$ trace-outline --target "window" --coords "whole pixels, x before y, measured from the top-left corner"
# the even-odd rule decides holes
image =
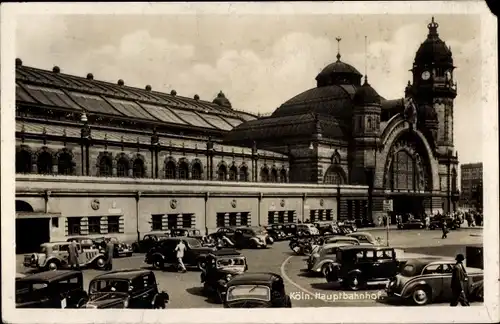
[[[183,180],[187,180],[189,178],[188,175],[188,164],[185,162],[181,162],[179,165],[179,179]]]
[[[325,220],[330,221],[332,220],[332,211],[331,209],[327,209],[325,212]]]
[[[219,166],[218,173],[218,181],[225,181],[227,176],[227,169],[225,165],[223,164]]]
[[[155,214],[157,215],[152,215],[152,222],[151,220],[152,226],[152,231],[163,230],[163,225],[162,227],[163,222],[162,221],[163,215],[161,214]]]
[[[224,227],[225,225],[225,213],[217,213],[216,216],[216,227]]]
[[[282,183],[286,183],[287,181],[287,173],[285,169],[282,169],[280,172],[280,182]]]
[[[182,227],[185,228],[191,228],[193,224],[192,220],[193,218],[193,214],[183,214],[182,217]]]
[[[324,220],[323,216],[324,218],[323,214],[324,216],[324,210],[318,210],[318,220],[322,221]]]
[[[31,173],[32,167],[32,157],[30,153],[26,150],[20,150],[16,155],[16,173]]]
[[[112,176],[112,161],[110,157],[108,156],[103,156],[99,162],[99,175],[103,177],[108,177]]]
[[[245,166],[241,166],[239,172],[239,180],[242,181],[248,181],[248,168]]]
[[[440,264],[433,264],[435,265],[430,265],[425,268],[422,274],[436,274],[441,272],[441,268],[442,268]]]
[[[229,218],[229,226],[237,226],[237,220],[236,213],[230,213]]]
[[[371,130],[372,128],[372,121],[371,117],[368,117],[367,122],[367,130]]]
[[[241,220],[240,225],[245,226],[249,225],[249,217],[248,212],[245,212],[241,213]]]
[[[194,180],[201,180],[202,178],[202,168],[200,163],[196,162],[195,162],[192,167],[192,177],[190,177]]]
[[[266,167],[264,167],[261,171],[261,182],[269,182],[269,169]]]
[[[107,217],[108,223],[108,233],[119,233],[120,231],[120,216],[109,216]]]
[[[129,164],[128,160],[124,157],[122,157],[118,160],[117,165],[117,176],[120,177],[127,177],[128,175]]]
[[[288,211],[288,217],[287,221],[290,223],[291,223],[295,222],[294,215],[295,217],[295,212],[293,211]]]
[[[377,259],[392,259],[393,257],[393,251],[391,250],[384,250],[380,251],[376,251],[376,255]]]
[[[285,211],[279,211],[278,214],[278,223],[284,223],[285,221]]]
[[[392,163],[392,170],[391,177],[393,189],[414,190],[415,186],[414,161],[412,156],[408,152],[401,150],[394,155],[394,159]]]
[[[176,214],[170,214],[167,216],[168,220],[168,229],[172,229],[177,228],[177,221],[178,215]]]
[[[313,223],[316,221],[316,217],[315,210],[310,210],[310,222]]]
[[[67,217],[68,229],[68,235],[80,235],[81,233],[81,227],[80,223],[81,221],[81,217],[69,217],[68,219]]]
[[[43,152],[39,154],[37,162],[38,172],[40,174],[48,174],[52,173],[52,157],[50,153],[46,152]]]
[[[57,217],[53,217],[52,220],[52,227],[54,227],[58,228],[59,226],[59,218]]]
[[[341,169],[335,166],[330,166],[327,170],[325,175],[324,178],[324,183],[327,184],[331,184],[338,185],[343,183],[343,178],[341,174]]]
[[[66,175],[70,175],[73,174],[73,162],[70,154],[66,152],[64,152],[59,155],[58,160],[58,174]]]
[[[173,161],[169,161],[166,163],[165,170],[165,178],[168,179],[175,179],[176,177],[176,167],[174,162]]]
[[[268,214],[268,224],[274,224],[275,222],[274,212],[273,211],[269,211]]]
[[[133,174],[134,178],[141,178],[145,177],[145,172],[144,163],[142,159],[138,158],[136,158],[133,163]]]
[[[232,165],[229,171],[229,177],[230,181],[237,181],[237,176],[238,174],[236,166]]]
[[[100,232],[100,225],[101,217],[88,217],[88,228],[89,234],[99,234]]]

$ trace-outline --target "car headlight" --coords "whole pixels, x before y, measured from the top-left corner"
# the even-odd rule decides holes
[[[231,274],[227,274],[226,277],[226,281],[230,281],[232,277],[232,275]]]

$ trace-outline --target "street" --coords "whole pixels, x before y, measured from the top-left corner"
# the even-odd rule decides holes
[[[285,281],[285,287],[292,300],[293,307],[369,306],[387,306],[388,302],[384,298],[383,287],[375,287],[370,290],[353,292],[340,290],[332,284],[328,284],[323,277],[315,277],[305,274],[302,270],[305,266],[304,256],[297,256],[288,248],[288,241],[274,243],[265,250],[244,250],[240,251],[247,257],[250,272],[273,272],[282,276]],[[481,229],[460,229],[450,232],[447,239],[441,240],[441,232],[429,230],[391,230],[389,237],[390,245],[396,248],[404,249],[405,253],[434,255],[453,258],[457,253],[465,253],[465,246],[471,244],[482,244]],[[154,270],[161,290],[167,291],[170,296],[169,308],[194,308],[223,307],[201,295],[200,271],[194,269],[184,273]],[[147,268],[143,254],[134,254],[132,257],[113,259],[113,270],[132,268]],[[103,272],[91,269],[83,270],[84,276],[84,286],[88,287],[90,280]],[[376,237],[380,237],[385,242],[386,234],[384,230],[375,229],[369,231]],[[17,255],[17,272],[26,273],[27,269],[22,266],[22,255]]]

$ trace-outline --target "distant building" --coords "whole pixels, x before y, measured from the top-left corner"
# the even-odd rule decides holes
[[[463,207],[468,208],[482,208],[482,198],[483,170],[483,163],[470,163],[461,165],[461,203]]]

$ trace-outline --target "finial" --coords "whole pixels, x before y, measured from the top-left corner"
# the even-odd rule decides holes
[[[367,51],[367,37],[365,34],[365,73],[364,82],[365,84],[369,83],[367,81],[367,54],[368,56]]]
[[[439,24],[435,22],[434,15],[431,20],[431,23],[428,24],[429,34],[429,36],[438,36],[437,29],[439,26]]]
[[[339,37],[337,37],[336,40],[338,44],[337,45],[337,61],[340,61],[341,56],[340,53],[340,41],[343,40]]]
[[[221,98],[225,97],[224,93],[222,91],[221,89],[217,96],[220,98]]]

